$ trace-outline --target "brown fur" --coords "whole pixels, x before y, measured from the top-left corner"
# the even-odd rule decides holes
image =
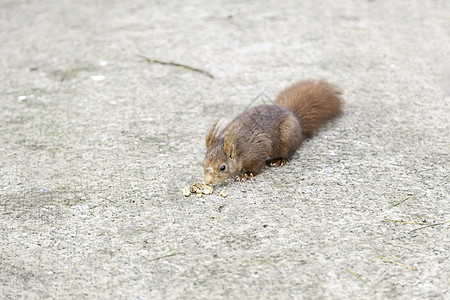
[[[342,92],[338,88],[324,80],[316,81],[310,80],[306,80],[295,83],[281,92],[276,99],[274,104],[284,107],[293,112],[298,116],[302,124],[302,132],[305,137],[312,137],[317,128],[325,121],[342,113],[343,101],[341,97]]]
[[[270,158],[274,166],[283,165],[295,152],[300,146],[304,137],[311,137],[316,129],[325,121],[341,113],[343,102],[340,97],[341,93],[336,87],[324,81],[303,81],[295,84],[280,93],[274,105],[262,105],[250,108],[239,115],[232,121],[218,134],[217,121],[212,127],[206,137],[207,152],[204,159],[205,182],[214,184],[224,180],[237,173],[244,172],[239,177],[244,180],[258,174],[263,167],[266,160]]]
[[[209,131],[206,136],[205,144],[208,149],[212,144],[216,138],[219,127],[218,129],[218,120],[216,120],[212,125]]]

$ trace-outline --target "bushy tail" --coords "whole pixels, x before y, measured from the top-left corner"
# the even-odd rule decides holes
[[[301,121],[302,129],[302,134],[306,137],[311,137],[320,125],[324,122],[342,113],[342,107],[344,102],[341,96],[343,92],[335,86],[323,80],[318,81],[308,80],[295,83],[281,92],[276,99],[274,104],[284,107],[296,114]]]

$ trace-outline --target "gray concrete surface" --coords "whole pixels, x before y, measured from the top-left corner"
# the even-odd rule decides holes
[[[0,299],[178,299],[450,299],[450,270],[450,219],[449,187],[450,1],[282,1],[154,1],[28,1],[2,0],[0,10]],[[286,167],[265,170],[253,182],[229,182],[225,187],[229,197],[183,197],[181,188],[202,179],[201,161],[204,154],[204,134],[212,119],[230,120],[261,95],[272,100],[281,89],[294,81],[307,78],[325,78],[339,85],[345,92],[345,115],[325,125],[314,138],[306,142]],[[149,63],[129,51],[138,52],[157,59],[185,64],[212,72],[215,79],[181,68]]]

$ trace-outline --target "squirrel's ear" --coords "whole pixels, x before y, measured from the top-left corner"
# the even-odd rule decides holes
[[[212,147],[211,146],[217,138],[218,126],[217,127],[219,120],[216,120],[212,125],[206,136],[205,143],[206,147],[208,148]]]
[[[227,133],[224,138],[224,150],[227,155],[228,156],[233,159],[236,157],[236,147],[235,140],[232,136],[231,134]]]

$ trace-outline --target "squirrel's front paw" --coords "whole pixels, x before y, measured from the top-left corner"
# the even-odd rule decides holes
[[[237,175],[237,179],[242,182],[244,182],[248,179],[252,179],[254,177],[253,173],[249,172],[245,172],[247,173],[242,173]]]
[[[270,166],[273,167],[284,166],[286,164],[286,160],[283,158],[279,158],[277,159],[271,159],[269,163]]]

